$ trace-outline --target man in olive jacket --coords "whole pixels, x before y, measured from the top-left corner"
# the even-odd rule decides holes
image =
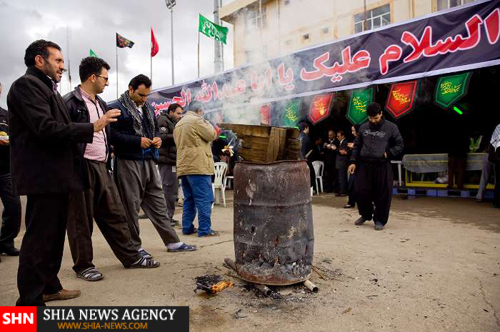
[[[9,109],[12,179],[15,192],[19,195],[27,195],[26,221],[26,231],[22,241],[17,281],[20,295],[16,305],[43,306],[46,301],[70,299],[80,295],[80,291],[71,291],[63,289],[57,275],[61,266],[67,224],[69,196],[71,192],[83,191],[87,186],[82,165],[81,152],[77,143],[93,143],[94,132],[98,132],[111,122],[116,121],[111,114],[106,114],[93,123],[72,123],[63,99],[57,91],[57,84],[61,79],[64,69],[64,60],[59,46],[51,41],[39,40],[32,43],[26,50],[24,61],[28,68],[26,73],[12,84],[7,99]]]
[[[211,177],[214,173],[214,163],[210,143],[215,140],[217,136],[216,131],[212,125],[207,121],[203,119],[203,111],[198,103],[193,103],[189,110],[177,124],[174,130],[174,138],[177,148],[177,173],[182,181],[182,187],[184,195],[184,199],[182,223],[183,233],[187,235],[196,232],[193,223],[197,209],[199,226],[198,233],[198,237],[211,236],[217,235],[217,233],[211,229],[211,206],[213,202],[213,197]]]

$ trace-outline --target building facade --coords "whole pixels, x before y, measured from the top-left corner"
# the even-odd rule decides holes
[[[309,47],[342,39],[363,31],[373,29],[393,23],[403,22],[423,15],[472,2],[472,0],[300,0],[235,0],[220,8],[220,19],[233,25],[234,51],[234,68],[244,65],[294,52]]]

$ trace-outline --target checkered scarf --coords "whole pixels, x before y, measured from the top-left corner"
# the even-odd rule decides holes
[[[142,125],[142,114],[138,111],[137,106],[134,101],[130,98],[128,90],[119,97],[118,101],[128,110],[131,115],[133,119],[133,124],[134,130],[137,135],[141,137],[146,137],[144,129]],[[149,109],[147,101],[141,108],[143,113],[147,118],[147,122],[150,126],[153,137],[155,132],[155,127],[153,117]]]

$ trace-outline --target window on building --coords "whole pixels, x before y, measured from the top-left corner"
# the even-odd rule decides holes
[[[321,30],[323,34],[327,34],[329,32],[329,28],[327,27],[326,27]]]
[[[308,40],[309,38],[309,34],[304,34],[303,37],[304,40]]]
[[[383,6],[375,8],[366,12],[366,29],[371,30],[383,26],[387,25],[391,23],[390,6],[389,4]],[[365,31],[365,12],[358,13],[354,16],[355,30],[355,34],[360,32]]]
[[[260,27],[260,21],[262,18],[262,28],[266,28],[267,26],[267,15],[266,6],[263,5],[261,10],[259,10],[259,6],[252,10],[249,10],[246,15],[246,26],[248,30],[252,30],[259,29]]]
[[[289,5],[291,1],[292,0],[284,0],[284,5]]]
[[[475,0],[438,0],[437,3],[437,11],[442,10],[458,6],[463,5],[467,3],[473,2]]]

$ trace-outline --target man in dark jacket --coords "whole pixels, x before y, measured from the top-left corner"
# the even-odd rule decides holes
[[[14,240],[17,236],[19,232],[21,223],[21,204],[19,196],[15,195],[13,191],[10,169],[10,143],[9,139],[8,112],[0,107],[0,196],[4,209],[2,215],[2,224],[0,232],[0,254],[4,253],[10,256],[19,256],[19,250],[14,247]],[[2,91],[2,86],[0,82],[0,96]]]
[[[182,117],[183,108],[178,104],[175,103],[170,105],[167,111],[167,114],[161,114],[158,118],[158,124],[160,132],[159,136],[162,140],[162,144],[159,151],[159,159],[158,161],[160,174],[162,179],[162,187],[166,202],[168,217],[172,225],[174,225],[178,223],[173,219],[178,192],[178,181],[176,169],[177,149],[173,137],[173,132],[176,124]]]
[[[86,187],[78,143],[92,143],[94,132],[98,132],[115,119],[107,113],[94,123],[72,123],[63,100],[57,91],[57,84],[61,79],[64,69],[64,60],[59,46],[51,41],[39,40],[32,43],[26,50],[24,61],[28,68],[26,74],[13,83],[7,98],[10,126],[12,178],[15,192],[20,195],[27,195],[26,222],[26,229],[21,248],[18,275],[18,287],[20,295],[17,305],[42,306],[46,301],[68,299],[80,296],[80,291],[71,291],[63,289],[57,275],[61,266],[68,215],[69,193],[83,191]]]
[[[358,209],[361,216],[355,223],[355,225],[360,225],[373,218],[375,223],[375,230],[382,230],[388,220],[391,201],[392,197],[393,173],[390,160],[400,154],[403,149],[403,140],[396,125],[388,121],[383,119],[380,105],[376,103],[371,103],[367,108],[367,112],[369,121],[361,126],[354,143],[353,152],[351,158],[351,164],[348,169],[350,175],[355,173],[356,179],[354,186],[355,195],[358,205]]]
[[[324,180],[325,192],[333,192],[335,188],[337,178],[337,174],[335,166],[336,153],[338,142],[336,139],[336,135],[333,129],[328,131],[328,137],[327,141],[323,144],[324,150],[325,159]]]
[[[73,268],[79,278],[89,281],[97,281],[103,278],[102,273],[98,271],[93,263],[93,251],[91,239],[94,219],[106,240],[116,256],[126,268],[153,268],[161,265],[150,258],[143,258],[130,242],[130,233],[124,209],[117,189],[110,171],[111,148],[110,143],[110,130],[107,126],[103,131],[95,132],[93,142],[81,144],[87,176],[90,187],[83,192],[74,193],[70,195],[70,210],[67,230],[69,243],[74,264]],[[108,84],[108,71],[111,67],[103,60],[96,57],[87,57],[82,60],[79,69],[80,78],[82,83],[64,97],[72,121],[76,123],[91,123],[97,121],[100,117],[109,112],[120,113],[118,109],[108,110],[105,102],[98,96]]]
[[[120,195],[124,206],[131,235],[131,243],[139,249],[139,253],[145,257],[152,257],[142,246],[142,241],[140,237],[138,212],[141,207],[153,224],[169,252],[192,251],[196,250],[195,246],[188,245],[180,241],[178,236],[171,226],[167,213],[166,203],[160,183],[160,178],[155,162],[158,158],[158,150],[163,142],[159,136],[159,127],[153,110],[147,102],[148,95],[151,89],[151,80],[146,76],[141,74],[135,77],[130,81],[128,90],[121,95],[118,100],[110,104],[109,108],[117,108],[121,110],[121,114],[117,122],[111,126],[112,133],[111,142],[115,149],[115,177]]]

